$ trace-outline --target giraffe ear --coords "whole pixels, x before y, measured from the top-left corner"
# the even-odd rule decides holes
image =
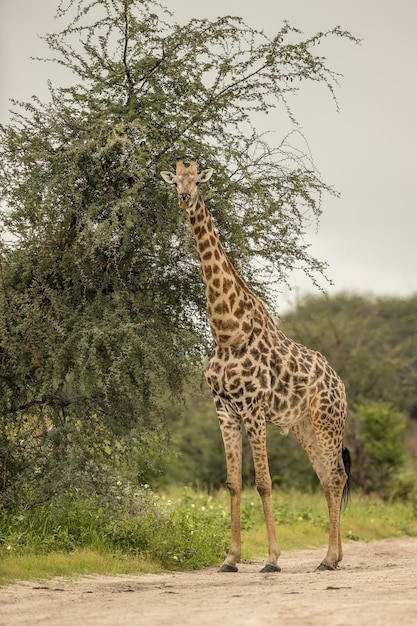
[[[163,179],[169,184],[175,184],[175,175],[168,171],[161,171],[160,173]]]
[[[203,170],[199,175],[198,179],[199,183],[204,183],[208,181],[211,177],[213,173],[213,169],[205,169],[207,170]]]

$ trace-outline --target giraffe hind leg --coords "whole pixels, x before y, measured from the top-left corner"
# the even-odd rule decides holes
[[[343,553],[340,530],[340,514],[344,489],[347,479],[341,452],[341,450],[330,452],[322,453],[322,462],[318,475],[324,491],[328,506],[329,520],[329,539],[328,550],[325,558],[317,569],[319,571],[329,569],[335,569],[343,557]]]
[[[310,421],[308,418],[291,429],[308,455],[311,463],[320,481],[327,502],[329,517],[329,542],[326,556],[316,571],[335,569],[341,560],[343,555],[340,531],[340,515],[343,493],[347,493],[345,486],[347,482],[350,457],[348,450],[342,454],[342,446],[340,441],[334,442],[334,446],[320,445]]]
[[[351,457],[348,448],[343,447],[341,452],[343,465],[345,473],[345,482],[340,499],[339,512],[338,535],[338,559],[336,566],[330,565],[327,558],[316,568],[316,571],[321,571],[332,570],[337,567],[337,563],[342,560],[343,552],[340,531],[340,509],[344,508],[348,505],[350,498],[350,481],[351,461]],[[329,506],[329,516],[330,514],[330,504]]]

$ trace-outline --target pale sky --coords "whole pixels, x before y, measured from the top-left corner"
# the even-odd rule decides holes
[[[409,0],[262,0],[247,2],[240,0],[211,0],[207,2],[184,0],[161,0],[174,13],[174,21],[185,23],[193,17],[213,19],[221,15],[239,15],[249,24],[272,35],[279,30],[284,20],[301,29],[306,36],[339,25],[364,41],[358,46],[333,37],[319,52],[326,56],[329,67],[343,74],[337,94],[341,110],[338,114],[329,95],[320,86],[302,91],[295,101],[295,110],[323,179],[341,194],[341,198],[325,197],[319,230],[308,235],[312,253],[329,264],[328,273],[335,286],[322,285],[329,294],[344,290],[381,295],[408,296],[417,292],[417,203],[415,197],[416,178],[417,114],[417,2]],[[46,82],[49,77],[55,85],[65,84],[64,70],[58,66],[30,60],[29,56],[48,56],[49,49],[37,36],[59,30],[61,25],[53,20],[58,0],[0,0],[0,123],[8,122],[9,98],[28,101],[33,94],[48,99]],[[294,291],[293,296],[283,287],[282,306],[295,298],[294,293],[316,292],[310,280],[296,272],[290,279]],[[262,123],[262,130],[271,130],[279,139],[282,129],[282,113],[269,115]]]

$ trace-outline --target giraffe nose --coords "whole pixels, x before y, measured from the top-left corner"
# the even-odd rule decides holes
[[[187,192],[185,192],[179,194],[179,200],[181,205],[188,205],[190,202],[191,198],[191,194]]]

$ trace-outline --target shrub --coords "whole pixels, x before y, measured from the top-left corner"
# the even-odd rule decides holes
[[[395,409],[391,404],[384,402],[364,402],[353,405],[358,431],[356,446],[359,458],[356,470],[356,477],[360,485],[366,493],[374,492],[385,498],[389,496],[394,489],[398,474],[404,463],[406,452],[404,437],[406,422],[404,414]]]
[[[17,554],[30,553],[43,554],[55,551],[67,553],[87,546],[99,550],[108,551],[129,556],[140,556],[151,559],[166,567],[199,568],[216,562],[222,558],[227,547],[228,519],[212,510],[204,504],[197,506],[186,496],[174,503],[160,498],[146,486],[135,489],[117,482],[105,497],[87,495],[79,490],[74,490],[31,509],[20,509],[13,512],[2,510],[0,514],[0,554]],[[206,505],[209,497],[205,496]]]

